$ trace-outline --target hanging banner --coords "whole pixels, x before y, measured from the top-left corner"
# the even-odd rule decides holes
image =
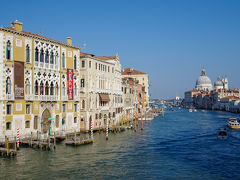
[[[67,69],[67,86],[68,100],[73,100],[73,82],[74,84],[73,79],[73,69]]]
[[[24,62],[22,62],[14,61],[14,93],[15,99],[24,99]]]

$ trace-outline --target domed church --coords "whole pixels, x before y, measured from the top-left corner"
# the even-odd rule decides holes
[[[210,78],[206,75],[206,70],[204,69],[202,69],[201,75],[199,77],[196,82],[195,90],[196,89],[202,91],[208,91],[208,92],[212,90],[212,82]]]
[[[220,77],[220,75],[216,81],[215,81],[214,85],[214,89],[218,90],[219,89],[224,89],[228,90],[228,81],[227,77],[221,79]]]

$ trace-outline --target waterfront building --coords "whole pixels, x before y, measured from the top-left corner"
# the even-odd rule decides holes
[[[149,105],[149,79],[148,74],[141,72],[132,68],[126,68],[122,70],[122,75],[123,79],[125,77],[130,77],[135,79],[139,81],[137,82],[146,88],[144,88],[145,94],[145,99],[146,103],[145,105],[148,109]]]
[[[185,96],[183,97],[185,97],[183,101],[183,104],[186,106],[193,106],[194,105],[194,101],[193,97],[200,94],[200,91],[196,89],[192,89],[194,90],[190,90],[185,92]]]
[[[122,118],[123,105],[122,100],[122,93],[121,88],[122,84],[121,73],[121,68],[120,59],[118,55],[114,56],[100,56],[98,57],[92,54],[85,53],[81,52],[80,69],[80,80],[81,84],[80,86],[81,106],[80,110],[81,116],[81,130],[86,131],[90,130],[91,121],[93,121],[93,129],[99,129],[104,128],[108,122],[110,126],[115,125],[121,122]]]
[[[22,29],[23,23],[16,21],[11,23],[11,27],[0,27],[0,34],[0,98],[0,135],[15,135],[18,127],[20,131],[20,135],[29,134],[32,132],[40,132],[43,134],[48,134],[51,125],[53,131],[62,131],[60,130],[72,131],[80,129],[79,98],[78,88],[79,86],[79,47],[72,45],[72,39],[67,37],[67,43],[51,39],[38,34],[27,32]]]
[[[138,101],[138,95],[137,97],[138,90],[137,81],[132,78],[126,77],[124,78],[122,78],[122,90],[123,108],[123,120],[125,121],[129,121],[135,118],[136,117],[136,113],[138,106],[137,108],[138,102],[140,106],[140,103]],[[139,94],[140,97],[143,95]],[[141,100],[142,102],[142,97]]]

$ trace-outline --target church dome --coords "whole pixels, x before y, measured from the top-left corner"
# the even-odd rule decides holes
[[[203,69],[201,74],[202,75],[198,77],[200,78],[197,79],[196,85],[212,85],[211,79],[206,75],[206,71],[207,70]]]
[[[214,84],[215,88],[217,86],[222,86],[223,88],[224,85],[219,76],[218,78],[215,82]]]
[[[196,89],[201,90],[207,91],[211,91],[212,87],[212,82],[210,78],[206,75],[206,71],[207,70],[203,69],[200,76],[199,77],[196,82]]]

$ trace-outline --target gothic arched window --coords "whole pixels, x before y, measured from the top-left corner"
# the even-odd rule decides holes
[[[77,67],[77,58],[75,54],[74,59],[74,68],[76,71]]]
[[[37,46],[35,49],[35,61],[37,61],[38,63],[39,59],[39,52]]]
[[[10,77],[7,77],[6,82],[6,94],[11,94],[11,82]]]
[[[44,53],[43,49],[41,49],[40,54],[40,62],[44,62]]]
[[[53,82],[51,82],[50,89],[50,95],[54,95],[54,87]]]
[[[65,53],[63,51],[62,56],[62,68],[65,68]]]
[[[6,59],[9,60],[11,59],[11,43],[8,39],[7,43],[6,52]]]
[[[40,87],[40,95],[43,95],[44,93],[44,86],[42,81],[41,80]]]
[[[49,87],[48,80],[45,85],[45,95],[49,95]]]
[[[65,83],[63,81],[62,88],[62,96],[65,96]]]
[[[56,83],[55,91],[55,95],[58,95],[58,84]]]
[[[35,95],[38,95],[38,81],[36,79],[35,83],[34,88],[35,86]]]
[[[30,94],[30,83],[29,79],[26,79],[25,84],[25,94],[28,95]]]
[[[48,50],[46,50],[45,55],[45,63],[49,63],[49,54]]]
[[[53,64],[54,62],[54,56],[53,52],[51,52],[50,59],[50,64]]]
[[[58,53],[56,52],[55,56],[55,60],[54,64],[58,64]]]
[[[30,63],[30,48],[28,44],[26,47],[26,63]]]
[[[74,83],[74,95],[77,95],[77,85],[78,84]]]

